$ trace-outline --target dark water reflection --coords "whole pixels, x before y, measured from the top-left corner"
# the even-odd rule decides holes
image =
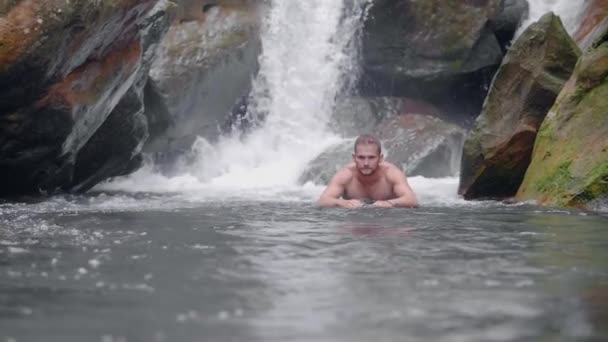
[[[493,205],[392,210],[369,208],[358,210],[319,209],[308,203],[266,203],[242,202],[163,206],[141,209],[84,205],[2,205],[0,240],[0,341],[398,341],[602,341],[608,339],[608,218],[574,211],[554,211],[530,207]]]

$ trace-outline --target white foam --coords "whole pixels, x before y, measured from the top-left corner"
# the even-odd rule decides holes
[[[538,20],[545,14],[549,12],[553,12],[560,17],[567,31],[572,35],[577,28],[578,19],[584,8],[584,1],[562,0],[528,0],[529,6],[529,16],[522,24],[516,35],[518,36],[531,24]]]

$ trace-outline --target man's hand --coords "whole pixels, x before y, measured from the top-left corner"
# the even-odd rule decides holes
[[[362,206],[363,206],[364,203],[361,201],[357,199],[352,199],[350,200],[341,200],[339,204],[340,207],[347,208],[358,208]]]
[[[392,208],[393,206],[393,204],[389,201],[377,201],[373,203],[373,206],[378,207],[388,208]]]

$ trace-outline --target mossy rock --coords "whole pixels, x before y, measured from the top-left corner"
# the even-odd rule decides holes
[[[560,94],[558,99],[543,123],[535,144],[532,161],[527,171],[523,182],[517,194],[518,200],[535,200],[540,204],[554,206],[569,206],[586,207],[588,203],[608,197],[608,111],[608,78],[608,42],[603,42],[586,51],[578,63],[573,76]]]
[[[564,85],[572,73],[581,52],[563,27],[560,18],[549,13],[530,26],[511,47],[493,81],[479,117],[476,122],[465,143],[461,167],[461,175],[459,193],[467,199],[492,198],[508,198],[515,195],[522,181],[531,158],[533,145],[540,125]]]

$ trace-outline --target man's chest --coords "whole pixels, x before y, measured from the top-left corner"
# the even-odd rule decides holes
[[[364,199],[366,198],[374,200],[387,200],[395,197],[395,196],[392,190],[392,186],[385,180],[380,180],[374,184],[366,185],[359,183],[361,182],[354,181],[347,185],[345,189],[344,197],[352,199]]]

